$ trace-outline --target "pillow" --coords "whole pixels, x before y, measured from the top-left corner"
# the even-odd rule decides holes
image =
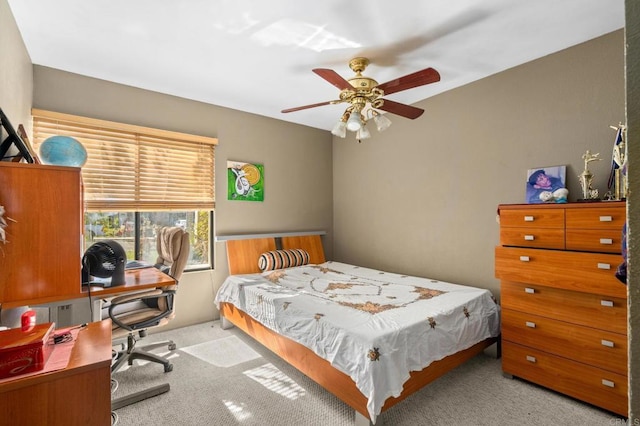
[[[307,251],[300,249],[289,249],[287,250],[279,250],[269,251],[261,254],[258,263],[259,269],[262,271],[269,271],[277,269],[281,269],[305,265],[309,263],[309,255]]]

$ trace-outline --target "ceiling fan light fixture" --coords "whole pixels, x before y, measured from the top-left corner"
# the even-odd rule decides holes
[[[331,132],[334,135],[341,138],[345,138],[346,136],[346,131],[347,127],[346,122],[341,119],[336,123],[336,124]]]
[[[373,111],[373,117],[376,127],[379,132],[381,132],[385,130],[391,126],[392,122],[384,115],[377,113],[379,112]]]
[[[360,118],[360,114],[356,112],[352,112],[349,117],[346,123],[346,126],[348,130],[355,132],[361,129],[363,125],[362,121]]]
[[[335,87],[340,90],[339,99],[301,106],[282,110],[282,114],[327,105],[342,103],[350,104],[345,111],[341,119],[334,127],[330,133],[342,138],[346,137],[346,130],[359,133],[366,125],[372,118],[379,133],[391,126],[391,121],[375,109],[379,109],[388,113],[398,115],[410,119],[416,119],[424,113],[423,109],[383,98],[384,96],[413,88],[440,81],[440,75],[434,68],[427,68],[380,84],[375,80],[361,74],[370,63],[368,58],[358,57],[351,60],[348,65],[356,75],[350,79],[345,79],[332,69],[316,68],[311,70],[316,74]],[[370,136],[369,130],[362,130],[363,136],[357,139],[365,139]]]
[[[362,126],[356,133],[356,139],[358,140],[369,139],[371,136],[369,130],[365,127],[367,126]]]

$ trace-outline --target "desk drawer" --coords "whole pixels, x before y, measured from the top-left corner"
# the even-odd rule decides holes
[[[565,249],[565,233],[563,229],[533,228],[500,227],[500,244],[503,246],[530,247],[535,248]]]
[[[504,372],[544,386],[624,416],[628,415],[627,377],[560,357],[505,341],[502,352],[502,367]]]
[[[627,335],[627,306],[625,298],[615,298],[589,293],[575,292],[537,285],[503,281],[501,287],[501,305],[503,309],[509,309],[529,313],[570,323],[604,330],[623,335]]]
[[[626,287],[614,275],[616,268],[621,261],[621,256],[612,254],[560,251],[528,248],[496,247],[495,252],[495,265],[496,277],[503,280],[537,284],[577,291],[594,293],[614,297],[626,298]]]
[[[538,228],[552,228],[563,229],[565,225],[565,215],[563,209],[539,209],[530,208],[526,209],[504,209],[499,211],[500,219],[500,223],[501,227],[515,227]]]
[[[587,364],[622,375],[627,375],[627,336],[602,330],[584,327],[531,314],[503,309],[501,318],[502,324],[502,339],[523,345],[536,348],[540,350]]]
[[[607,207],[582,209],[566,209],[566,225],[567,229],[613,229],[621,231],[626,219],[626,213],[625,204]]]
[[[596,230],[578,229],[567,229],[566,234],[566,249],[569,250],[610,253],[614,253],[621,254],[622,229],[600,229]],[[619,263],[623,262],[621,256]]]

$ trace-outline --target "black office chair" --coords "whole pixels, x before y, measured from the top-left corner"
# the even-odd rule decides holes
[[[135,346],[139,338],[145,338],[147,329],[164,326],[175,316],[175,298],[178,286],[178,281],[182,275],[188,259],[190,249],[188,232],[179,227],[163,227],[158,231],[157,238],[158,257],[154,266],[176,279],[176,284],[132,294],[127,294],[113,298],[103,309],[103,318],[110,318],[112,322],[112,339],[117,340],[126,337],[127,341],[115,355],[111,370],[113,374],[126,362],[131,366],[136,359],[145,360],[162,364],[166,373],[172,371],[173,367],[169,359],[149,351],[162,347],[166,347],[170,350],[175,350],[177,345],[172,341],[158,342],[138,348]],[[112,403],[112,408],[116,409],[164,392],[169,390],[170,385],[166,384],[135,395],[124,400]]]
[[[157,238],[158,257],[155,266],[175,279],[177,284],[138,293],[124,295],[113,298],[105,308],[109,317],[112,321],[112,339],[127,338],[127,343],[125,348],[119,352],[116,360],[112,367],[112,372],[116,372],[126,360],[130,366],[136,358],[162,364],[165,372],[172,371],[172,365],[168,359],[148,351],[165,346],[170,350],[177,348],[174,342],[165,342],[157,343],[140,348],[135,347],[137,341],[136,334],[141,338],[145,337],[147,329],[164,326],[175,317],[174,300],[178,288],[177,283],[182,274],[187,262],[190,250],[189,241],[189,234],[180,227],[163,227],[158,231]]]

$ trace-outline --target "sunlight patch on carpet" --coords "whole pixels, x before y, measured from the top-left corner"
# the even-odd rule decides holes
[[[247,404],[243,403],[237,403],[233,401],[229,400],[224,400],[223,398],[223,402],[231,414],[240,422],[246,421],[252,417],[251,412],[247,408]]]
[[[179,349],[180,350],[218,367],[227,368],[262,357],[258,353],[235,336],[230,336]]]
[[[242,373],[261,384],[266,388],[291,400],[295,400],[305,395],[306,391],[293,380],[283,373],[276,367],[273,364],[269,363]]]

